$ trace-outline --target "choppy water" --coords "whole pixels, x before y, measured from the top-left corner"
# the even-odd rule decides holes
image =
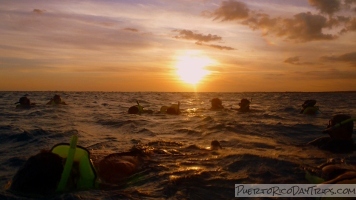
[[[300,165],[318,165],[330,158],[345,158],[347,162],[355,161],[355,154],[333,154],[310,147],[299,146],[323,135],[321,131],[325,128],[332,115],[344,113],[356,117],[356,92],[320,93],[132,93],[88,92],[57,92],[68,105],[64,106],[50,106],[45,104],[56,93],[50,92],[0,92],[0,185],[5,185],[29,156],[37,153],[42,149],[48,149],[57,143],[68,142],[72,134],[79,134],[79,145],[87,147],[93,152],[119,152],[126,151],[135,144],[142,143],[165,151],[167,153],[155,155],[147,169],[140,174],[140,178],[124,187],[110,190],[96,190],[75,192],[54,197],[60,199],[116,199],[120,198],[141,199],[234,199],[234,185],[241,183],[307,183]],[[308,99],[316,99],[322,113],[311,117],[299,114],[302,102]],[[158,112],[162,105],[167,105],[181,101],[181,115],[177,116],[162,114]],[[137,99],[147,109],[155,110],[154,114],[128,115],[126,110],[135,103]],[[30,109],[16,109],[14,103],[25,94],[37,105]],[[237,108],[241,98],[252,99],[251,107],[253,111],[249,113],[240,113],[229,108]],[[209,100],[215,97],[221,98],[226,109],[221,111],[211,111]],[[209,151],[202,149],[208,146],[212,140],[219,140],[224,149],[217,151]],[[1,188],[0,198],[21,199]]]

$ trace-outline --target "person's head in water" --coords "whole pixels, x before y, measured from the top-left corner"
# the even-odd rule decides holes
[[[31,104],[29,99],[25,96],[20,98],[18,103],[23,106],[30,106]]]
[[[249,100],[244,98],[243,100],[242,98],[240,104],[239,102],[240,110],[240,111],[245,112],[250,111],[250,102]]]
[[[135,106],[131,106],[128,110],[128,114],[139,114],[140,112],[140,111],[137,105]]]
[[[215,140],[214,139],[211,143],[211,149],[214,150],[222,149],[222,147],[219,141]]]
[[[29,158],[25,163],[17,172],[13,178],[10,188],[9,187],[10,191],[26,194],[46,195],[54,193],[61,178],[62,173],[64,168],[63,165],[63,160],[60,156],[49,151],[43,151]]]
[[[65,105],[67,104],[63,101],[62,100],[60,96],[61,95],[56,95],[58,94],[54,95],[51,99],[47,104],[48,105]]]
[[[54,103],[59,104],[62,102],[61,97],[58,95],[54,95],[53,99]]]
[[[316,104],[316,100],[306,100],[302,105],[303,109],[310,107],[312,107]]]
[[[167,114],[178,115],[180,114],[180,102],[177,103],[179,104],[173,104],[169,107],[167,108],[166,112]],[[161,109],[162,111],[162,108]]]
[[[211,99],[211,109],[222,109],[224,108],[222,104],[222,100],[218,98],[215,98]]]
[[[310,99],[312,100],[307,100],[301,105],[302,107],[302,111],[301,109],[300,113],[305,114],[312,114],[310,115],[316,114],[318,113],[319,107],[315,106],[316,102],[316,100]]]
[[[331,128],[346,120],[351,119],[351,117],[350,115],[342,114],[337,114],[339,115],[334,115],[329,121],[329,123],[327,127],[328,129],[323,132],[326,133],[332,138],[330,139],[341,140],[348,140],[352,139],[352,135],[353,131],[354,123],[352,120],[344,124],[343,124],[336,128]]]

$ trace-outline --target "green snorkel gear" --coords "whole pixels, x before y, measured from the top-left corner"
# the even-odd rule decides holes
[[[336,124],[333,126],[329,128],[324,130],[323,133],[326,133],[339,127],[343,125],[352,121],[355,121],[356,119],[356,118],[352,118],[348,119]]]
[[[66,186],[73,164],[74,156],[76,151],[76,147],[78,138],[76,135],[73,135],[71,139],[70,146],[65,164],[64,169],[62,173],[61,179],[58,185],[57,190],[59,192],[64,190]]]
[[[143,106],[140,105],[138,100],[136,101],[137,103],[137,107],[139,111],[139,114],[143,113]]]
[[[61,179],[57,187],[57,192],[62,192],[66,190],[68,180],[70,176],[73,166],[74,162],[78,163],[79,174],[79,178],[76,184],[76,189],[84,189],[95,188],[98,186],[96,180],[96,172],[94,168],[90,159],[90,152],[85,148],[77,145],[78,136],[73,134],[70,144],[66,143],[61,143],[56,145],[52,147],[51,152],[56,154],[62,157],[67,159],[66,160],[62,174]]]

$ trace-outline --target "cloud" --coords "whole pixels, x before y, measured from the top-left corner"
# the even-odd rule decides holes
[[[307,62],[300,62],[300,57],[298,56],[294,56],[296,57],[290,57],[283,61],[286,63],[296,65],[312,65],[315,63]]]
[[[352,53],[348,53],[337,56],[322,56],[321,59],[327,61],[340,62],[344,62],[349,63],[353,66],[356,67],[356,52],[350,52]]]
[[[215,17],[214,21],[215,20],[218,19],[222,19],[222,21],[227,21],[243,19],[247,18],[249,15],[249,9],[246,4],[241,2],[230,0],[228,1],[224,1],[222,2],[220,7],[213,12],[213,14]]]
[[[325,13],[329,15],[333,15],[334,13],[339,11],[341,6],[341,1],[339,0],[309,0],[309,4],[317,8],[321,13]]]
[[[343,34],[345,32],[352,31],[356,31],[356,18],[354,18],[348,22],[345,29],[342,30]]]
[[[138,32],[138,29],[132,28],[126,28],[122,30],[124,30],[134,32]]]
[[[244,21],[243,24],[248,25],[253,29],[260,29],[264,31],[264,35],[273,34],[280,37],[284,37],[291,40],[299,42],[306,42],[316,40],[331,40],[337,38],[337,35],[326,34],[322,32],[324,27],[328,27],[327,20],[324,16],[320,15],[314,15],[309,12],[305,13],[301,13],[297,14],[292,18],[287,19],[279,18],[271,18],[266,14],[258,14]]]
[[[180,35],[173,37],[179,39],[195,40],[199,42],[203,42],[218,41],[222,39],[220,36],[208,34],[208,35],[199,34],[189,30],[174,30],[174,32],[178,32],[179,34]]]
[[[213,20],[222,19],[222,21],[236,21],[249,27],[254,30],[260,30],[263,36],[272,35],[292,41],[297,42],[307,42],[319,40],[333,40],[338,38],[339,34],[349,31],[356,31],[356,19],[351,20],[350,16],[343,16],[341,15],[333,17],[331,16],[342,9],[348,9],[346,5],[350,6],[356,4],[356,0],[348,0],[344,1],[336,0],[309,0],[309,3],[317,9],[320,10],[320,14],[314,14],[310,12],[304,12],[296,14],[292,18],[275,17],[271,17],[267,14],[259,11],[254,11],[249,9],[246,4],[238,1],[229,0],[227,1],[223,1],[218,8],[211,12],[204,12],[204,15],[213,18]],[[322,14],[329,14],[329,18]],[[330,32],[325,32],[327,28]]]
[[[214,48],[221,50],[235,50],[235,49],[231,47],[218,45],[210,44],[204,44],[213,41],[221,41],[222,39],[222,37],[215,35],[210,35],[212,34],[205,35],[197,33],[192,32],[194,31],[188,30],[175,30],[172,32],[178,32],[179,35],[175,36],[174,37],[174,38],[181,39],[194,40],[196,41],[195,44],[203,46],[206,46]]]
[[[40,14],[42,14],[47,11],[45,10],[35,9],[34,8],[33,13]]]
[[[200,42],[196,42],[197,46],[198,45],[206,46],[214,48],[221,50],[234,50],[236,49],[231,47],[218,45],[210,44],[204,44]]]
[[[284,61],[285,63],[294,64],[298,64],[299,62],[299,56],[294,56],[296,57],[292,57],[288,58]]]

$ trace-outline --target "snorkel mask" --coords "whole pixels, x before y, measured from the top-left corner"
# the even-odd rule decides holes
[[[96,187],[95,183],[96,179],[96,173],[94,168],[90,159],[90,154],[88,150],[83,147],[77,145],[78,136],[74,135],[73,134],[70,144],[66,143],[61,143],[54,146],[50,151],[64,158],[66,158],[66,160],[59,184],[58,184],[56,192],[60,192],[65,191],[69,177],[71,173],[74,162],[78,162],[79,174],[79,178],[77,182],[77,189],[85,189],[92,188]]]

